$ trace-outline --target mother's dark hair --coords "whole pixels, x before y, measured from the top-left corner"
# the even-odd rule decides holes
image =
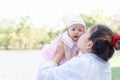
[[[89,36],[89,41],[90,39],[93,43],[93,45],[92,49],[93,53],[94,53],[101,58],[106,61],[107,61],[111,58],[114,53],[114,48],[112,46],[112,40],[114,36],[114,35],[111,29],[110,30],[107,26],[98,24],[93,26],[92,26],[90,30],[91,34],[90,38]]]

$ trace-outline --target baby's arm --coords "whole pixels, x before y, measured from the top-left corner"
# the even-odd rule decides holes
[[[56,48],[57,48],[56,52],[57,50],[56,55],[57,57],[55,58],[64,57],[65,55],[66,60],[70,60],[74,55],[75,57],[77,53],[73,53],[71,49],[65,45],[62,41],[59,41]],[[57,56],[57,54],[61,54],[63,56]],[[60,62],[63,58],[59,60],[57,61]]]
[[[55,51],[57,51],[55,57],[54,59],[53,57],[53,61],[57,61],[57,63],[61,63],[60,62],[63,58],[65,55],[63,47],[63,43],[62,42],[58,42],[57,46],[56,47],[57,50]]]
[[[64,49],[66,60],[70,60],[72,57],[72,50],[64,44]]]

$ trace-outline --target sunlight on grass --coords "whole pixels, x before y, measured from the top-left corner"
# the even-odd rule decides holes
[[[111,68],[116,67],[120,67],[120,56],[116,56],[114,57],[110,60],[110,64]]]
[[[110,65],[112,70],[112,80],[120,80],[120,75],[119,77],[120,73],[120,53],[118,52],[117,51],[113,57],[112,57],[110,61]]]
[[[112,70],[112,80],[120,80],[120,75],[119,77],[120,73],[120,67],[113,67]]]

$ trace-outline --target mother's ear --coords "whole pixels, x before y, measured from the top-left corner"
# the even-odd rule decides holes
[[[93,41],[88,41],[87,49],[92,49],[93,45]]]

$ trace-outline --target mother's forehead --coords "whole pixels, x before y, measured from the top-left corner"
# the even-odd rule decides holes
[[[91,31],[91,27],[90,27],[85,31],[87,32]]]
[[[92,26],[90,27],[89,27],[87,31],[94,32],[98,29],[97,28],[96,26]]]

